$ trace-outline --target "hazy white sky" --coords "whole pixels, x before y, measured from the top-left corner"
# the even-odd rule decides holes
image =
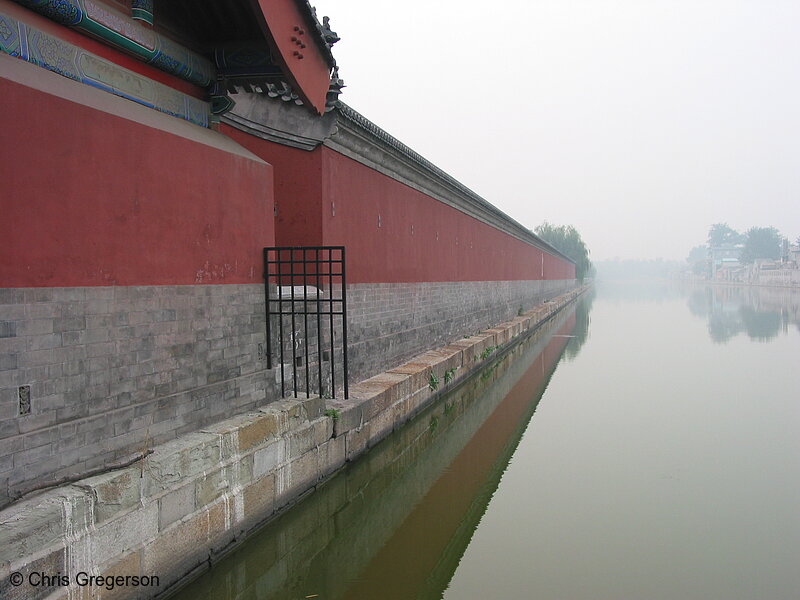
[[[320,15],[330,15],[332,28],[343,38],[333,49],[346,83],[343,100],[530,229],[544,221],[576,225],[597,261],[612,258],[684,258],[692,246],[704,243],[709,224],[725,221],[740,231],[752,226],[775,226],[794,241],[800,234],[800,1],[525,0],[490,3],[471,0],[406,0],[401,3],[373,0],[312,0]]]

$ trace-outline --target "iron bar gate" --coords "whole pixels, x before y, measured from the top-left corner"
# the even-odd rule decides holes
[[[345,398],[349,397],[347,346],[347,320],[345,250],[344,246],[310,246],[306,247],[264,247],[266,324],[267,349],[266,354],[268,369],[274,368],[273,350],[280,364],[281,396],[286,397],[287,378],[286,372],[289,350],[286,346],[291,346],[291,386],[294,397],[298,397],[298,391],[305,391],[307,397],[311,395],[312,380],[316,379],[319,397],[335,397],[337,389],[337,354],[341,356],[341,378]]]

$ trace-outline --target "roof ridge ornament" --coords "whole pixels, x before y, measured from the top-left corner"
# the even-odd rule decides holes
[[[330,18],[327,16],[323,16],[322,24],[319,28],[323,38],[329,47],[331,47],[337,42],[341,39],[330,27]]]

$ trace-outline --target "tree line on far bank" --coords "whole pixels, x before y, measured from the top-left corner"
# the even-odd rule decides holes
[[[594,273],[594,268],[589,257],[590,253],[579,233],[573,225],[554,226],[546,221],[534,229],[537,235],[574,261],[576,265],[576,278],[581,282],[587,277],[592,277]]]
[[[744,264],[751,264],[757,259],[766,259],[777,260],[781,258],[784,250],[784,246],[788,246],[788,240],[776,227],[753,227],[742,233],[735,230],[726,223],[717,223],[710,226],[706,246],[696,246],[690,252],[688,259],[689,263],[695,263],[708,257],[708,249],[720,247],[726,245],[742,245],[739,261]],[[800,236],[795,243],[800,244]]]

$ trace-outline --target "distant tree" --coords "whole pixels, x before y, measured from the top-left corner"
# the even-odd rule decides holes
[[[711,277],[711,260],[704,260],[693,263],[692,268],[692,273],[699,276],[707,278]]]
[[[703,261],[708,259],[708,250],[706,246],[696,246],[691,249],[687,258],[687,262],[691,264],[699,261]]]
[[[686,261],[694,274],[704,277],[711,277],[711,261],[708,257],[708,246],[696,246],[689,251],[689,256],[686,257]]]
[[[736,244],[744,242],[744,236],[727,225],[727,223],[718,223],[712,225],[709,230],[707,242],[709,246],[714,247],[724,244]]]
[[[710,275],[710,264],[708,248],[705,246],[696,246],[691,249],[687,258],[687,262],[690,266],[693,273],[700,276],[706,276]]]
[[[757,259],[778,259],[781,255],[781,249],[782,237],[777,229],[773,227],[752,227],[747,231],[743,250],[739,260],[743,263],[751,263]]]
[[[541,238],[552,245],[571,259],[576,262],[576,277],[579,281],[583,281],[585,277],[592,275],[593,267],[589,257],[589,252],[579,233],[574,226],[554,226],[546,221],[535,229],[535,233]]]

